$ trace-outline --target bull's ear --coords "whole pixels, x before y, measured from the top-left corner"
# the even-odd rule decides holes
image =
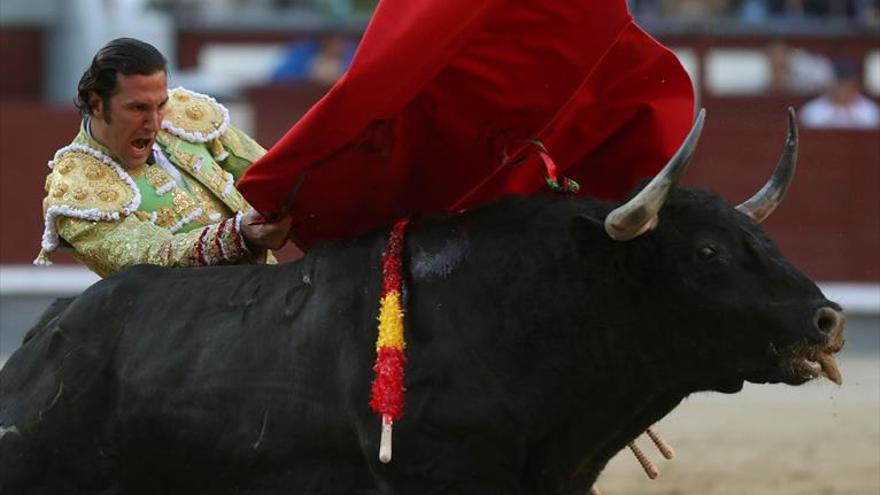
[[[586,214],[582,214],[573,218],[571,227],[576,241],[579,246],[586,246],[596,242],[597,238],[605,237],[604,220]]]

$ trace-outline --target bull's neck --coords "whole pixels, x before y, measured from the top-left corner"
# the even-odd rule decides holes
[[[675,335],[676,318],[654,302],[657,298],[644,292],[644,287],[629,287],[624,283],[596,283],[588,281],[568,281],[562,286],[571,287],[565,292],[534,294],[517,302],[519,314],[536,315],[531,323],[535,331],[529,335],[531,355],[544,362],[533,367],[542,382],[533,385],[541,391],[531,406],[541,413],[538,420],[554,425],[533,440],[536,493],[559,493],[560,487],[569,486],[585,492],[611,458],[631,441],[669,413],[689,394],[707,388],[689,350],[667,340],[669,335]],[[547,276],[541,271],[521,266],[523,276]],[[562,271],[554,276],[566,277]]]
[[[535,493],[568,493],[560,487],[570,488],[573,493],[585,493],[611,458],[631,441],[668,414],[689,394],[699,388],[688,378],[687,373],[677,373],[673,370],[657,371],[655,361],[639,362],[636,357],[641,351],[633,347],[631,359],[619,356],[609,359],[599,359],[602,369],[588,367],[589,373],[577,373],[550,392],[555,398],[567,397],[568,404],[555,400],[558,413],[556,427],[535,443],[537,463],[535,479],[540,481]],[[595,356],[588,354],[583,359],[588,361]],[[553,403],[553,399],[548,398],[546,403]]]
[[[424,286],[415,272],[411,311],[435,316],[437,307],[462,308],[444,315],[465,356],[473,356],[473,373],[486,373],[486,382],[496,384],[515,410],[507,412],[523,421],[522,430],[528,432],[530,493],[558,493],[569,486],[584,493],[610,458],[644,430],[670,412],[688,394],[698,389],[683,361],[665,350],[663,339],[673,318],[658,316],[651,295],[626,278],[631,275],[613,272],[625,262],[615,262],[612,248],[596,242],[593,265],[585,267],[583,256],[556,236],[534,234],[527,240],[520,238],[517,230],[501,231],[490,238],[467,235],[465,228],[455,245],[463,244],[461,260],[441,279],[431,278]],[[440,243],[431,250],[444,253],[444,244]]]

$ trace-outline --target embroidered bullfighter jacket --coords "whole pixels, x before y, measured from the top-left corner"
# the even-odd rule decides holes
[[[36,264],[50,264],[49,254],[60,247],[69,249],[74,257],[102,277],[128,266],[143,263],[171,266],[197,266],[274,261],[273,256],[250,252],[241,233],[242,214],[252,208],[235,188],[235,183],[249,165],[265,153],[265,149],[230,123],[227,109],[210,97],[181,88],[170,90],[162,127],[156,138],[150,162],[135,170],[125,170],[109,151],[89,134],[85,120],[72,144],[57,151],[49,164],[51,170],[45,184],[46,197],[43,201],[45,227]]]

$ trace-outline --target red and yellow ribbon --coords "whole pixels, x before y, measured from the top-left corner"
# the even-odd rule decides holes
[[[402,298],[402,268],[403,234],[408,221],[404,218],[395,224],[390,234],[382,259],[383,283],[380,301],[378,336],[376,344],[377,357],[373,368],[375,376],[372,386],[370,406],[383,419],[383,430],[387,427],[389,437],[392,422],[402,417],[404,401],[404,368],[406,364]],[[387,456],[382,462],[390,461],[390,437]]]

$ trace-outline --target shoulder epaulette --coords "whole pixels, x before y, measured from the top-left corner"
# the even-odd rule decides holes
[[[57,151],[49,166],[52,170],[46,181],[46,189],[47,195],[44,201],[44,216],[45,226],[41,244],[42,250],[38,259],[48,260],[47,255],[56,249],[59,243],[59,237],[56,228],[56,219],[61,216],[97,221],[114,221],[126,216],[137,210],[141,202],[141,196],[138,188],[133,180],[118,163],[102,152],[82,144],[73,144]]]
[[[229,125],[230,119],[228,110],[212,97],[178,87],[169,91],[162,128],[166,131],[184,140],[195,143],[208,143],[218,138],[225,132]]]

